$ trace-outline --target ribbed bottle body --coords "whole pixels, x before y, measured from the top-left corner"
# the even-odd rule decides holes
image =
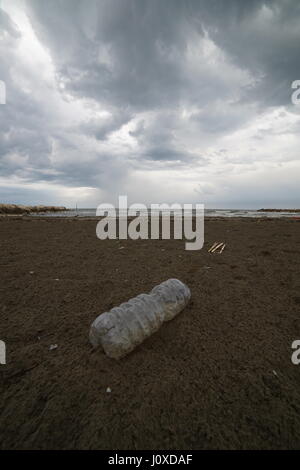
[[[92,324],[90,330],[90,341],[94,347],[101,345],[108,356],[118,359],[126,355],[134,349],[148,337],[159,329],[164,321],[168,321],[175,317],[187,304],[191,296],[189,288],[179,280],[175,279],[170,279],[153,288],[149,294],[141,294],[120,305],[98,316]]]

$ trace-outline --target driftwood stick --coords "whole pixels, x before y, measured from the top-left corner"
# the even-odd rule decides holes
[[[218,246],[214,246],[216,247],[212,249],[211,252],[212,254],[214,252],[223,245],[223,242],[220,243],[216,245]]]
[[[218,243],[219,242],[214,242],[212,246],[209,248],[208,252],[211,252],[213,248],[215,248]]]
[[[220,253],[222,253],[226,245],[225,243],[224,243],[220,251]]]

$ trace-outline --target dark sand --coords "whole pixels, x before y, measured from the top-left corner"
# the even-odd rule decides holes
[[[300,220],[219,219],[206,221],[205,247],[201,251],[185,252],[183,241],[99,241],[95,234],[96,221],[78,219],[2,218],[0,222],[1,274],[0,338],[7,343],[7,366],[0,365],[0,449],[115,449],[300,448],[300,367],[291,363],[291,343],[300,336]],[[149,291],[153,286],[171,277],[179,278],[191,288],[192,300],[186,309],[128,356],[118,362],[105,356],[100,349],[93,351],[88,341],[89,325],[97,315],[140,293]],[[225,241],[227,245],[224,253],[211,255],[206,250],[216,240]],[[58,344],[58,349],[49,351],[50,344]]]

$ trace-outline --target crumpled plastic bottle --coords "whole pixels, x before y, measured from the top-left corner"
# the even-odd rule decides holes
[[[108,356],[113,358],[118,359],[128,354],[147,338],[160,328],[163,322],[172,320],[187,304],[191,296],[190,289],[178,279],[170,279],[153,288],[149,294],[141,294],[120,305],[98,316],[91,325],[89,337],[91,344],[95,347],[101,345]]]

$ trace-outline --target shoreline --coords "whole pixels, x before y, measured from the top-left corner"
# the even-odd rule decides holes
[[[83,216],[77,216],[69,215],[62,216],[43,214],[36,215],[30,214],[0,214],[0,220],[7,218],[13,220],[13,219],[20,220],[22,219],[27,220],[45,220],[43,219],[51,220],[88,221],[95,221],[100,220],[106,217],[111,218],[108,216],[89,216],[91,215]],[[293,221],[300,220],[300,216],[296,216],[292,215],[280,216],[276,217],[268,216],[260,215],[262,216],[225,216],[205,215],[204,218],[205,221],[221,220],[240,220],[238,221],[246,220],[261,221],[288,220]],[[129,221],[136,219],[132,216],[128,216],[127,219]],[[171,222],[175,217],[171,214],[170,218]],[[151,218],[150,215],[144,217],[148,217],[150,222]],[[195,215],[192,215],[192,219],[195,220]],[[118,221],[118,216],[116,218]]]

